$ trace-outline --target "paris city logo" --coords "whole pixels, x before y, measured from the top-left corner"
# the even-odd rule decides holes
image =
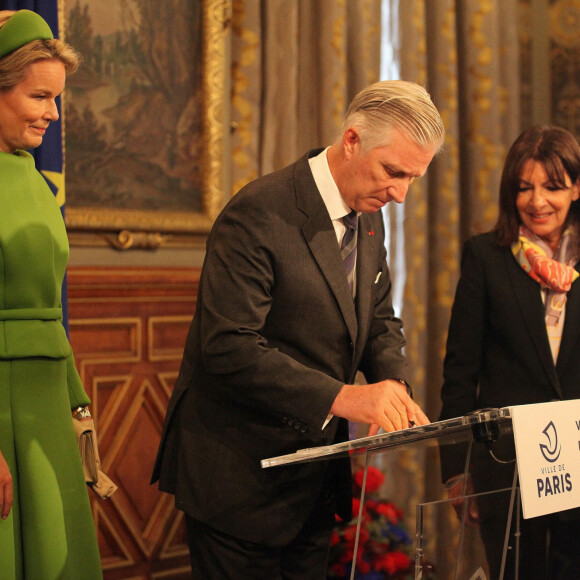
[[[551,420],[542,431],[543,437],[539,447],[541,454],[547,463],[541,469],[541,477],[537,477],[537,492],[539,498],[570,492],[572,488],[571,474],[566,472],[566,468],[564,463],[557,463],[561,453],[561,445],[558,438],[558,433],[556,427]]]

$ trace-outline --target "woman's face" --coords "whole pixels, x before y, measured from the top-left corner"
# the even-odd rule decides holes
[[[61,93],[64,87],[66,74],[63,63],[55,59],[37,61],[29,65],[26,75],[20,83],[9,89],[0,91],[0,151],[13,154],[16,149],[26,150],[37,147],[42,143],[43,137],[51,121],[56,121],[59,117],[55,100]]]
[[[580,187],[578,183],[573,184],[569,176],[565,174],[566,181],[564,185],[555,183],[549,179],[543,163],[533,160],[528,160],[524,165],[520,176],[519,191],[516,200],[516,206],[522,222],[528,229],[548,243],[552,250],[556,251],[564,230],[571,203],[579,198]]]

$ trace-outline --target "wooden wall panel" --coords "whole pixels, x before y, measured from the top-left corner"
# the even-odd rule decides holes
[[[149,481],[167,404],[177,376],[187,332],[194,311],[200,273],[198,269],[168,268],[145,269],[74,267],[68,270],[68,294],[70,337],[81,379],[92,401],[92,412],[96,422],[102,465],[120,489],[109,500],[103,501],[90,494],[97,529],[105,580],[147,580],[152,579],[183,580],[191,578],[183,515],[173,507],[173,497],[159,492]]]

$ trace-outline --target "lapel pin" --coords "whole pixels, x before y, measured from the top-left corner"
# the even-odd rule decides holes
[[[370,236],[374,236],[374,231],[372,230],[368,232],[369,237]]]

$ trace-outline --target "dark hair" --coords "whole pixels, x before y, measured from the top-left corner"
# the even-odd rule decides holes
[[[508,246],[517,240],[521,219],[515,202],[519,192],[521,174],[525,163],[530,160],[536,161],[543,164],[549,179],[559,186],[565,187],[567,175],[574,185],[580,177],[580,146],[574,135],[562,128],[554,126],[534,126],[523,131],[510,148],[506,157],[501,179],[499,198],[499,215],[494,229],[497,233],[497,241],[502,246]],[[570,207],[570,212],[580,213],[580,206],[576,200]]]

